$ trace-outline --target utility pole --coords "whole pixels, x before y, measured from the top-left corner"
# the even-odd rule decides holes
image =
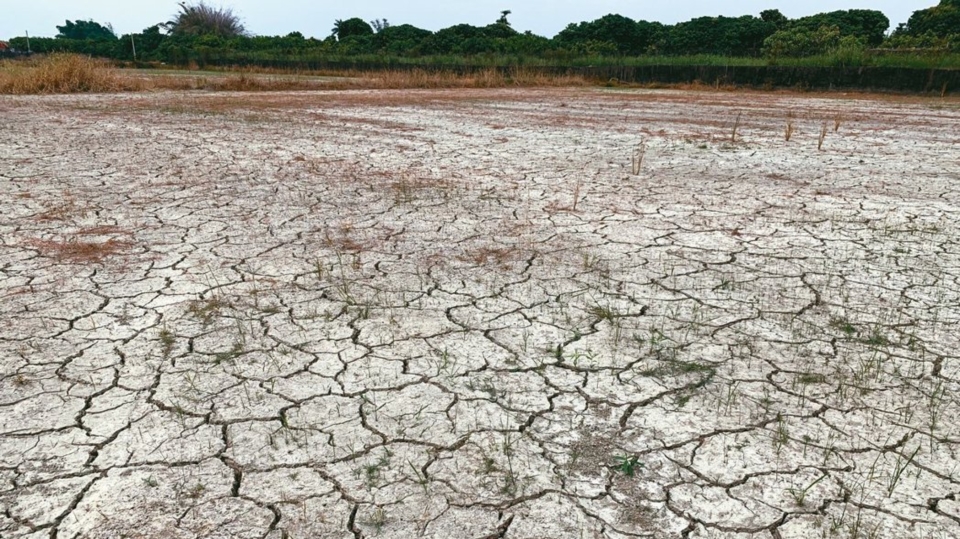
[[[31,53],[30,43],[29,36],[29,32],[27,31],[25,31],[26,37],[27,42],[28,54]]]
[[[132,33],[131,36],[131,42],[133,54],[133,59],[135,63],[136,61],[136,48],[134,38]]]

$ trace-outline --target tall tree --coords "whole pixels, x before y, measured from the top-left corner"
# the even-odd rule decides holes
[[[391,54],[404,55],[419,55],[421,52],[421,45],[428,37],[432,35],[431,31],[418,28],[408,24],[403,24],[396,26],[389,26],[376,34],[377,43],[380,49]]]
[[[841,36],[852,36],[860,39],[869,46],[876,46],[882,43],[889,26],[889,20],[881,11],[857,9],[822,13],[793,20],[788,27],[807,32],[815,32],[824,26],[838,28]]]
[[[673,25],[666,34],[665,53],[675,55],[712,54],[730,56],[756,56],[760,54],[764,41],[777,30],[775,24],[753,16],[731,17],[701,17]]]
[[[760,18],[765,22],[773,24],[778,30],[784,27],[790,20],[777,9],[769,9],[760,12]]]
[[[206,35],[213,35],[221,37],[233,37],[247,35],[246,30],[239,17],[229,8],[216,8],[206,4],[202,0],[196,3],[189,4],[185,2],[180,2],[180,12],[175,15],[174,19],[162,25],[173,35],[195,36]]]
[[[356,17],[345,20],[336,20],[332,30],[332,34],[338,41],[342,41],[347,38],[358,36],[373,35],[374,31],[372,26],[362,19]]]
[[[897,29],[897,33],[915,36],[930,34],[937,37],[945,37],[953,35],[960,35],[960,0],[941,0],[938,6],[916,11],[911,16],[905,26]]]
[[[74,22],[67,20],[63,26],[57,26],[58,33],[56,38],[83,40],[91,39],[96,40],[115,40],[117,37],[112,27],[109,23],[105,26],[91,20],[88,21],[78,20]]]
[[[638,22],[623,16],[614,14],[608,14],[596,20],[577,24],[570,24],[554,38],[557,43],[565,47],[604,43],[611,44],[619,54],[642,54],[655,43],[661,26],[657,23]]]

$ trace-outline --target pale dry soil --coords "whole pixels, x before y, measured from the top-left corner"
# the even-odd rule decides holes
[[[584,89],[578,90],[367,91],[244,95],[192,93],[0,98],[0,536],[7,538],[677,538],[960,538],[960,236],[960,111],[957,101]],[[639,147],[644,151],[637,175],[631,161]]]

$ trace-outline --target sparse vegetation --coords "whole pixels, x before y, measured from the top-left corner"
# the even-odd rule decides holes
[[[788,492],[794,500],[798,507],[807,507],[807,496],[810,490],[815,486],[828,477],[828,475],[824,474],[802,488],[793,489],[795,488],[788,489]]]
[[[165,326],[161,328],[159,335],[161,346],[161,351],[164,358],[169,357],[175,343],[175,335]]]
[[[229,308],[230,304],[226,299],[216,294],[212,294],[205,299],[200,299],[189,302],[187,306],[187,311],[205,326],[209,325],[219,317],[224,309]]]
[[[12,195],[0,198],[10,225],[4,253],[4,374],[0,372],[0,442],[14,448],[1,504],[14,535],[52,531],[26,526],[34,507],[72,506],[55,528],[61,536],[117,535],[180,517],[183,530],[240,530],[291,537],[430,535],[465,529],[473,536],[610,534],[646,536],[729,532],[888,537],[902,531],[938,538],[955,529],[950,480],[958,447],[956,366],[951,347],[958,314],[950,174],[910,175],[912,158],[935,172],[952,165],[939,125],[960,115],[952,100],[860,96],[854,103],[795,95],[585,90],[360,92],[205,95],[190,93],[4,99],[10,146],[0,168]],[[845,134],[832,137],[829,156],[813,148],[820,124],[842,118]],[[60,243],[74,242],[127,248],[108,254],[70,256]],[[630,176],[629,153],[640,138],[652,149],[643,160],[642,179]],[[791,143],[782,141],[784,122],[798,126]],[[889,145],[891,124],[904,144]]]
[[[638,470],[644,467],[644,463],[640,462],[639,456],[625,456],[617,457],[615,466],[618,471],[629,477],[634,477]]]
[[[852,336],[856,334],[857,330],[855,326],[846,319],[842,317],[837,316],[832,318],[829,323],[830,327],[831,327],[840,331],[848,336]]]
[[[113,238],[103,241],[82,241],[75,238],[65,240],[56,240],[38,239],[29,241],[28,245],[46,256],[70,262],[83,263],[100,263],[111,257],[122,254],[131,248],[132,244],[126,241]]]
[[[590,84],[589,80],[578,75],[552,74],[542,69],[519,67],[507,71],[492,68],[462,73],[444,70],[389,70],[372,72],[352,70],[332,72],[335,78],[323,77],[324,72],[315,75],[258,73],[248,70],[231,71],[225,74],[211,73],[207,74],[184,72],[167,74],[157,73],[147,74],[116,68],[104,61],[96,60],[73,54],[58,54],[47,57],[37,57],[26,60],[0,60],[0,94],[44,94],[165,90],[202,90],[248,92],[305,90],[486,88],[564,86],[584,86]]]
[[[200,498],[206,490],[206,488],[204,484],[198,482],[187,490],[185,494],[186,498],[196,499]]]

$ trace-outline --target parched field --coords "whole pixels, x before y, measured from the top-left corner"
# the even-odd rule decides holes
[[[960,101],[633,90],[553,89],[545,90],[363,91],[249,94],[183,93],[0,98],[0,535],[4,538],[611,538],[957,538],[960,527]]]

